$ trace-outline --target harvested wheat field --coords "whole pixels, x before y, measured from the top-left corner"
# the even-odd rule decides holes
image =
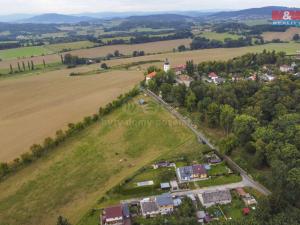
[[[290,41],[292,40],[294,35],[297,34],[299,34],[300,36],[300,28],[294,27],[290,28],[287,31],[283,32],[267,32],[263,33],[264,40],[269,41],[271,41],[275,39],[280,39],[282,41]]]
[[[122,64],[126,64],[138,61],[161,60],[168,58],[172,66],[183,64],[185,64],[187,60],[193,60],[196,64],[204,61],[215,60],[226,60],[243,55],[249,53],[254,53],[261,52],[265,49],[271,51],[273,50],[278,51],[284,51],[289,54],[295,54],[297,50],[300,50],[300,43],[274,43],[270,44],[237,48],[227,48],[209,49],[189,51],[172,53],[168,53],[139,57],[135,58],[119,59],[107,61],[108,66],[114,66]],[[139,67],[146,69],[150,64],[145,64]],[[162,66],[162,63],[156,63],[153,65]]]
[[[174,40],[154,42],[148,43],[128,45],[113,45],[87,49],[75,50],[68,52],[74,55],[77,55],[81,57],[100,57],[105,56],[110,53],[114,53],[115,50],[119,50],[121,54],[129,55],[134,51],[145,51],[145,53],[152,53],[167,52],[171,51],[176,48],[180,45],[185,45],[188,47],[191,42],[191,39],[177,39],[179,40]],[[18,59],[5,60],[0,62],[0,69],[8,69],[11,63],[16,68],[17,63],[24,61],[25,63],[32,60],[36,64],[42,64],[44,58],[47,63],[51,63],[60,61],[61,59],[59,54],[50,54],[52,55],[39,56],[30,58]]]
[[[57,130],[66,127],[68,123],[80,121],[86,116],[96,113],[100,107],[110,102],[118,96],[134,87],[139,81],[143,79],[143,73],[136,71],[115,71],[98,75],[86,76],[70,77],[69,74],[72,70],[60,70],[39,75],[19,77],[15,79],[6,79],[0,81],[0,141],[1,145],[0,152],[0,161],[10,161],[17,157],[22,153],[28,151],[30,146],[35,143],[39,143],[49,136],[53,136]],[[83,71],[90,68],[88,67],[76,68],[76,71]]]

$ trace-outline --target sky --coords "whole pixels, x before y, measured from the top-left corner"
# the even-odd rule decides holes
[[[300,0],[0,0],[0,15],[4,15],[20,13],[30,14],[49,13],[61,13],[70,14],[88,12],[110,12],[114,11],[118,12],[135,11],[177,11],[192,10],[196,11],[207,10],[230,10],[275,5],[279,6],[300,7]]]

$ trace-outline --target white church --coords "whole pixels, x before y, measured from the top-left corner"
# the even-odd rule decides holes
[[[169,72],[171,68],[170,65],[169,61],[168,60],[167,58],[164,64],[164,72]]]

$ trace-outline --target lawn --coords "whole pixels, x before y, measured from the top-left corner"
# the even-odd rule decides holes
[[[204,37],[211,40],[216,40],[223,41],[227,38],[235,39],[235,40],[243,36],[237,35],[226,33],[209,32],[203,32],[200,36]]]
[[[74,225],[91,208],[95,206],[97,200],[104,196],[107,191],[116,186],[126,178],[131,176],[144,166],[149,164],[159,158],[186,151],[197,144],[196,139],[191,132],[180,124],[169,123],[175,120],[170,114],[149,99],[143,96],[149,103],[143,107],[136,103],[138,98],[120,108],[101,121],[74,136],[42,159],[28,166],[0,183],[0,217],[1,225],[17,225],[54,224],[58,215],[65,215]]]
[[[222,162],[222,163],[214,165],[211,165],[211,170],[208,171],[208,175],[211,176],[215,176],[219,175],[228,174],[228,168],[225,163],[226,162]]]
[[[43,46],[34,46],[30,47],[26,47],[16,48],[4,50],[0,50],[0,58],[4,60],[6,59],[21,58],[25,57],[38,56],[40,55],[53,53],[54,52],[49,49],[48,49]]]
[[[214,177],[210,179],[194,182],[197,184],[195,185],[198,189],[198,187],[205,187],[221,185],[225,184],[236,183],[242,181],[242,177],[238,175],[233,174],[233,175],[222,176]]]

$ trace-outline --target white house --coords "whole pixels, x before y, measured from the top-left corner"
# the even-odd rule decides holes
[[[280,67],[280,71],[283,72],[289,72],[293,71],[294,68],[291,66],[287,65],[283,65],[281,66]]]

